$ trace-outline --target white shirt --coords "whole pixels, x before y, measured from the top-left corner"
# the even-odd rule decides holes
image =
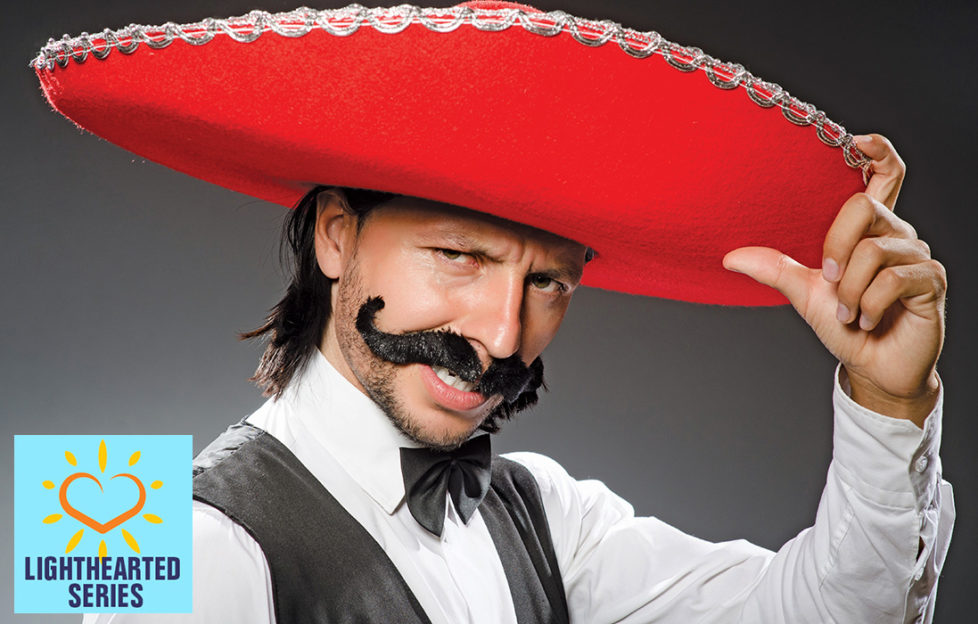
[[[803,531],[775,553],[741,540],[714,544],[690,536],[654,518],[635,518],[632,507],[597,480],[575,481],[553,460],[532,452],[505,455],[529,468],[539,484],[573,623],[652,622],[687,624],[694,622],[931,622],[938,575],[949,543],[954,514],[951,486],[940,479],[941,398],[921,430],[910,422],[878,415],[854,403],[841,388],[836,374],[834,452],[814,526]],[[515,612],[504,572],[487,528],[478,510],[464,526],[450,504],[441,539],[419,526],[405,506],[398,447],[415,445],[392,426],[378,406],[343,378],[318,351],[280,400],[270,400],[246,420],[280,440],[382,546],[434,624],[516,624]],[[85,624],[175,622],[256,624],[274,622],[270,577],[264,555],[252,537],[216,509],[194,501],[193,615],[86,614]]]

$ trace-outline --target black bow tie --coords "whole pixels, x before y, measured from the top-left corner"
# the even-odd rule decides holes
[[[462,444],[458,449],[448,452],[422,448],[400,448],[402,473],[409,510],[414,517],[426,530],[440,537],[443,529],[445,516],[445,492],[449,492],[457,512],[464,523],[468,522],[488,491],[490,480],[491,447],[489,435],[481,435]]]

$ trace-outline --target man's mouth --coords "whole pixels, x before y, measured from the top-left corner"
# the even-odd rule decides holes
[[[477,390],[477,383],[464,381],[445,367],[428,365],[421,365],[421,379],[431,399],[442,408],[458,413],[467,413],[484,406],[489,399]]]
[[[438,378],[447,385],[463,392],[475,392],[478,386],[477,383],[466,381],[449,369],[438,365],[433,365],[431,368]]]

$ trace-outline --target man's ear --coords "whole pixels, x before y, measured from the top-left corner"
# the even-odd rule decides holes
[[[315,228],[314,243],[318,266],[325,276],[331,279],[337,279],[342,275],[354,247],[356,235],[357,217],[349,211],[345,204],[345,200],[334,192],[326,192],[319,195],[317,199],[317,216]]]

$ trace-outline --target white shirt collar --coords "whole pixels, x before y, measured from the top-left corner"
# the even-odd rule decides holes
[[[389,514],[393,514],[403,499],[405,494],[400,464],[400,447],[416,447],[420,446],[397,429],[378,405],[339,373],[317,348],[299,376],[291,382],[283,399],[292,404],[292,413],[320,445],[333,456],[355,482]]]

